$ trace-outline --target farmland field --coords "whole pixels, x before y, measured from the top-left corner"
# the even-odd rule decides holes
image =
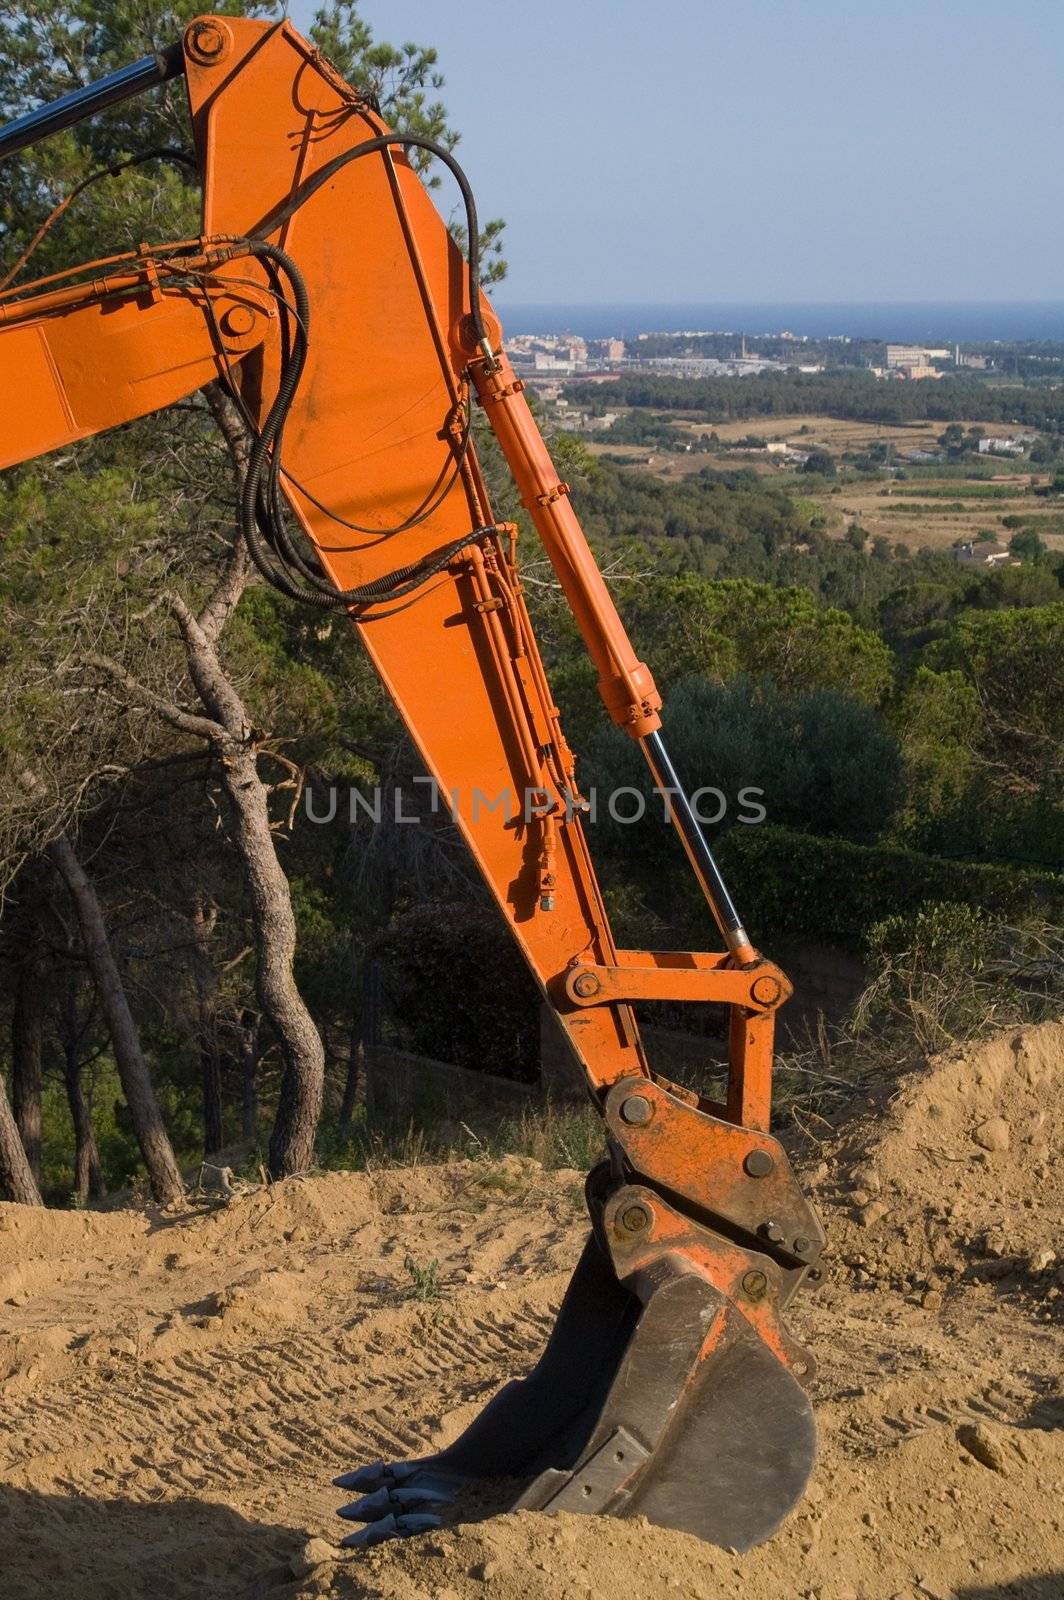
[[[996,536],[1004,545],[1016,527],[1009,519],[1019,517],[1039,534],[1050,549],[1064,550],[1064,503],[1035,496],[1032,489],[1049,481],[1047,470],[1029,470],[1025,460],[983,459],[936,471],[935,464],[909,464],[902,459],[912,451],[935,450],[944,425],[937,420],[895,425],[813,416],[751,418],[713,424],[674,413],[650,413],[667,417],[680,435],[688,435],[693,444],[710,431],[729,449],[709,454],[701,450],[672,452],[644,445],[611,444],[600,437],[588,444],[589,450],[672,482],[704,470],[750,469],[817,502],[825,513],[828,533],[840,538],[855,521],[873,537],[883,536],[910,549],[949,547],[959,541]],[[733,446],[747,437],[789,443],[798,451],[827,450],[840,464],[840,481],[812,485],[787,463],[758,449],[738,450]],[[890,445],[906,476],[892,479],[849,476],[843,455],[864,453],[881,444]],[[981,427],[989,436],[1002,431],[1000,424],[972,420],[963,427]]]

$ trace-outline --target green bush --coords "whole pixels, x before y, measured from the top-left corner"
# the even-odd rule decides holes
[[[719,860],[749,927],[761,939],[780,934],[799,934],[847,943],[865,940],[873,925],[893,916],[914,912],[932,902],[948,902],[1006,917],[1043,914],[1048,920],[1059,919],[1064,909],[1064,876],[951,860],[884,846],[864,846],[841,840],[806,835],[770,825],[732,829],[719,844]]]

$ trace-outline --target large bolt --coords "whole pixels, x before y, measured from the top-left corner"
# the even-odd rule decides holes
[[[624,1100],[620,1109],[621,1118],[627,1125],[640,1126],[647,1124],[653,1115],[653,1108],[649,1100],[644,1095],[631,1095]]]
[[[597,976],[588,971],[577,976],[573,983],[574,992],[581,998],[590,998],[594,996],[600,991],[601,985]]]
[[[231,35],[215,22],[202,21],[194,24],[188,31],[186,38],[188,53],[201,64],[212,65],[223,58],[228,51]]]
[[[652,1219],[649,1209],[641,1204],[633,1204],[626,1207],[620,1215],[619,1220],[622,1228],[629,1233],[640,1233],[650,1226]]]
[[[778,1244],[782,1242],[784,1237],[783,1232],[779,1225],[775,1222],[770,1220],[761,1225],[758,1231],[765,1239],[774,1244]]]
[[[781,988],[779,981],[771,976],[765,975],[756,979],[751,988],[752,997],[761,1005],[772,1005],[779,999]]]
[[[753,1300],[757,1300],[764,1297],[768,1288],[768,1280],[766,1274],[760,1271],[750,1271],[745,1274],[741,1280],[742,1288],[747,1297]]]
[[[803,1236],[795,1237],[794,1244],[794,1252],[799,1255],[804,1255],[811,1249],[812,1241],[808,1238]]]
[[[251,332],[255,322],[255,315],[251,308],[245,305],[233,305],[225,311],[220,320],[220,324],[223,332],[230,337],[241,337]]]
[[[774,1161],[770,1152],[762,1149],[754,1149],[747,1153],[743,1163],[744,1169],[749,1176],[756,1178],[762,1178],[767,1176],[773,1171]]]

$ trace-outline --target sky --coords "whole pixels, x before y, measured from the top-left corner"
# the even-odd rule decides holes
[[[473,184],[482,217],[505,217],[508,281],[494,295],[500,303],[744,301],[1064,300],[1064,94],[1064,2],[1058,0],[725,0],[476,0],[363,0],[360,10],[379,38],[436,46],[451,124],[462,132],[457,153]],[[293,21],[306,23],[312,0],[293,0]]]

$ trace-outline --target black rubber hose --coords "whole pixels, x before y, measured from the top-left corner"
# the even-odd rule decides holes
[[[478,343],[488,343],[480,301],[480,241],[475,199],[467,175],[452,154],[441,145],[425,136],[411,134],[389,133],[375,137],[336,157],[313,175],[289,198],[271,211],[256,230],[254,238],[262,239],[281,228],[313,195],[339,171],[353,160],[394,147],[423,149],[442,162],[455,178],[461,193],[466,215],[467,237],[467,255],[470,283],[470,314]]]
[[[335,158],[306,181],[294,195],[270,212],[247,242],[249,254],[260,256],[282,270],[293,287],[295,329],[288,360],[283,353],[278,391],[252,446],[241,502],[241,525],[254,563],[264,578],[291,598],[325,609],[345,609],[373,603],[387,595],[398,599],[443,568],[459,549],[495,530],[491,527],[475,530],[419,564],[397,570],[371,584],[344,591],[335,588],[315,571],[287,533],[282,500],[280,446],[285,423],[305,366],[309,328],[309,299],[301,273],[292,258],[264,237],[282,227],[326,182],[351,161],[393,147],[423,149],[442,161],[458,182],[466,211],[471,320],[478,343],[489,346],[480,303],[479,233],[475,200],[466,174],[448,150],[426,136],[391,133],[371,139]],[[285,568],[294,569],[309,587],[299,584]],[[468,447],[468,431],[462,443],[461,458]]]

